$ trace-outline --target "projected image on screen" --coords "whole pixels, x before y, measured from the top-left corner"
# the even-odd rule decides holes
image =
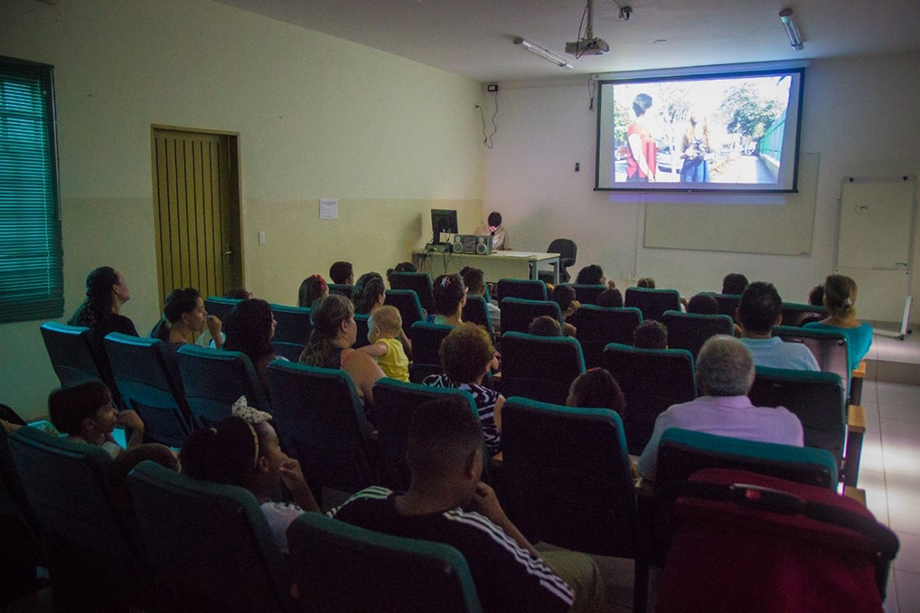
[[[599,95],[597,189],[659,190],[794,191],[795,187],[801,71],[786,71],[778,73],[669,78],[665,79],[601,82]]]

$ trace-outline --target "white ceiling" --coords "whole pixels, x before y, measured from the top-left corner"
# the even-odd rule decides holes
[[[584,0],[217,0],[228,5],[375,48],[484,82],[500,82],[549,79],[572,75],[673,67],[796,59],[887,54],[920,50],[920,0],[617,0],[595,0],[594,32],[610,44],[610,54],[598,57],[569,58],[574,70],[562,69],[511,43],[519,35],[564,57],[564,42],[575,41],[585,6]],[[806,46],[803,52],[793,52],[777,14],[780,9],[790,5]],[[627,22],[619,18],[619,6],[632,5],[633,15]]]

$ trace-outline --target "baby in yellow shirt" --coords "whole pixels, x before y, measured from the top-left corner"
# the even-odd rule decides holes
[[[368,339],[371,344],[359,349],[373,357],[387,377],[405,382],[409,382],[409,361],[400,339],[402,322],[400,313],[395,307],[384,305],[378,307],[370,314],[368,322]]]

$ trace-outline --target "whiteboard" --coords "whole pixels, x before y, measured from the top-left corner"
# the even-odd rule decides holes
[[[804,256],[811,254],[819,162],[819,154],[802,153],[799,160],[798,193],[778,195],[779,205],[759,204],[741,204],[750,194],[738,195],[739,204],[708,204],[703,195],[694,197],[694,201],[669,204],[649,202],[646,208],[644,244],[645,248],[658,248]],[[720,199],[728,197],[721,193]]]
[[[841,189],[836,268],[847,268],[907,271],[910,265],[910,251],[913,228],[915,177],[898,177],[844,178]]]

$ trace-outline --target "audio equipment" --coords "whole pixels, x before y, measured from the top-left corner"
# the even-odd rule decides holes
[[[481,255],[491,255],[493,248],[492,246],[493,236],[464,235],[458,234],[453,237],[452,249],[453,253],[459,253]]]

